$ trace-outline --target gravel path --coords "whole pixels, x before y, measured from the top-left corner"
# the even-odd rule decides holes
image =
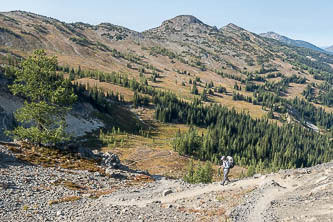
[[[108,205],[112,205],[131,206],[135,205],[141,207],[155,202],[166,203],[172,203],[178,200],[193,198],[204,195],[208,193],[215,192],[227,192],[231,190],[249,187],[259,182],[259,180],[255,179],[243,180],[238,182],[234,181],[230,186],[222,186],[217,182],[210,184],[191,185],[179,180],[167,180],[163,178],[152,185],[149,185],[141,190],[121,191],[104,198],[103,197],[103,201]],[[162,195],[163,191],[167,191],[170,190],[170,194],[166,195]]]
[[[242,222],[254,221],[258,222],[265,221],[322,221],[324,222],[333,221],[333,162],[329,162],[324,164],[305,169],[287,170],[281,171],[277,174],[270,175],[264,180],[262,184],[247,197],[242,204],[233,209],[230,215],[233,221]]]

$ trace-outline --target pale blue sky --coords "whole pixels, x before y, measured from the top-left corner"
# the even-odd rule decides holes
[[[21,10],[28,11],[55,18],[67,22],[76,22],[80,21],[92,24],[98,24],[102,22],[108,22],[126,27],[137,31],[141,31],[158,26],[165,20],[181,14],[187,14],[194,15],[208,25],[215,25],[219,28],[229,23],[233,23],[255,33],[274,31],[294,39],[306,40],[319,46],[324,46],[333,45],[333,0],[227,0],[165,0],[161,1],[157,0],[53,0],[0,0],[0,11]]]

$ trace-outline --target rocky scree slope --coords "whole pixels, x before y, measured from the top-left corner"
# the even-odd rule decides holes
[[[5,147],[0,145],[0,169],[1,173],[0,194],[0,220],[5,221],[16,221],[20,220],[31,221],[125,221],[237,221],[332,221],[333,175],[333,162],[327,163],[304,169],[284,170],[266,175],[258,175],[240,180],[233,179],[228,185],[222,187],[219,183],[190,185],[180,180],[173,180],[158,176],[153,176],[154,180],[148,180],[147,182],[133,183],[141,178],[150,178],[147,175],[133,171],[119,164],[116,157],[112,154],[93,154],[105,156],[104,161],[108,166],[102,164],[100,169],[108,168],[107,174],[92,172],[51,167],[47,168],[37,165],[32,165],[17,159],[14,154]]]

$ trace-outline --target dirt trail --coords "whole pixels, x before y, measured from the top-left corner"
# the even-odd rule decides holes
[[[165,203],[171,203],[181,199],[186,199],[191,198],[208,193],[216,191],[227,191],[233,189],[245,188],[254,185],[258,185],[264,181],[264,179],[258,179],[250,178],[250,179],[235,181],[223,187],[220,183],[214,183],[206,185],[196,186],[187,190],[179,192],[174,192],[166,196],[161,196],[161,193],[165,190],[170,189],[170,187],[177,187],[169,180],[162,180],[157,190],[155,190],[155,194],[153,198],[149,198],[141,200],[133,200],[138,196],[137,192],[127,194],[127,200],[119,200],[121,195],[123,198],[123,194],[118,195],[105,198],[104,202],[109,205],[128,206],[132,206],[134,205],[142,207],[148,204],[156,202]],[[144,193],[140,193],[141,196],[144,196]],[[152,192],[148,190],[144,192]]]
[[[227,191],[231,189],[237,189],[255,185],[259,183],[263,180],[259,179],[247,179],[249,180],[244,180],[236,181],[232,183],[227,186],[223,186],[219,183],[215,183],[207,185],[203,187],[198,187],[178,193],[174,193],[164,197],[158,198],[156,199],[164,203],[168,203],[173,202],[180,199],[191,198],[204,194],[216,191]]]
[[[267,221],[267,219],[271,215],[267,215],[269,211],[269,207],[271,206],[271,203],[288,192],[292,192],[296,188],[295,183],[294,183],[289,180],[284,180],[276,178],[273,180],[270,178],[266,180],[258,187],[263,191],[257,196],[258,198],[255,204],[254,204],[252,209],[249,214],[245,217],[247,222],[256,222]]]
[[[333,161],[325,165],[303,169],[281,171],[278,173],[248,178],[242,180],[234,181],[224,187],[218,183],[214,183],[206,185],[191,185],[183,189],[179,189],[180,186],[179,181],[163,179],[155,181],[154,186],[140,190],[129,190],[112,195],[103,197],[102,202],[107,206],[120,206],[124,207],[129,206],[145,207],[150,204],[163,204],[176,205],[180,202],[189,201],[193,206],[197,205],[200,209],[200,201],[205,200],[207,203],[207,196],[215,195],[216,202],[216,194],[226,194],[232,191],[240,192],[255,187],[251,193],[245,194],[243,202],[237,206],[230,206],[230,209],[226,208],[226,213],[232,220],[241,222],[282,221],[308,221],[299,216],[305,217],[309,216],[312,221],[333,221]],[[167,190],[171,191],[167,194],[162,194]],[[323,206],[332,206],[324,209]],[[304,207],[299,208],[303,203]],[[309,210],[308,213],[303,211]]]
[[[233,220],[238,222],[285,221],[333,221],[333,162],[309,168],[283,171],[268,177],[256,190],[251,193],[244,203],[233,209],[230,215]]]

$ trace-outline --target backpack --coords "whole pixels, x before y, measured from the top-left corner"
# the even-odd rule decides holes
[[[227,159],[229,163],[230,168],[233,168],[234,166],[234,161],[232,157],[231,156],[227,156]]]

